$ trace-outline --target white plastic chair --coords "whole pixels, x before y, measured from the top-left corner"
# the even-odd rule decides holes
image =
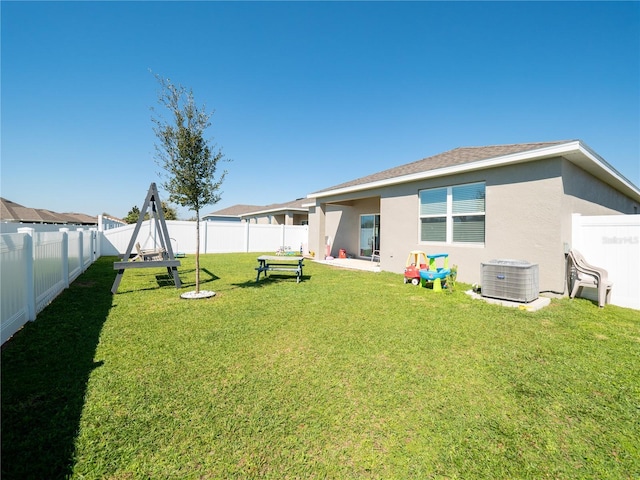
[[[575,270],[575,277],[574,282],[571,288],[570,299],[581,293],[583,286],[597,288],[598,292],[598,303],[600,307],[604,307],[606,303],[610,303],[610,299],[613,282],[608,280],[608,274],[606,270],[589,264],[581,253],[572,249],[569,253],[569,257]]]

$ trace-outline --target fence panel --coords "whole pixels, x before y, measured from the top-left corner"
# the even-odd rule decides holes
[[[62,247],[64,234],[60,232],[41,232],[33,234],[33,272],[34,290],[36,297],[36,314],[42,311],[65,287],[65,283],[62,277],[62,272],[63,266],[60,260],[63,255]]]
[[[266,252],[271,251],[275,252],[279,248],[283,246],[283,226],[277,225],[271,225],[249,224],[248,246],[247,249],[248,252]]]
[[[233,253],[246,251],[246,237],[248,224],[244,224],[239,222],[208,222],[201,222],[201,233],[204,233],[204,243],[206,247],[203,251],[207,253]]]
[[[31,250],[26,244],[32,240],[26,233],[13,233],[0,235],[0,260],[3,265],[0,269],[1,301],[0,305],[1,317],[1,342],[3,343],[26,323],[29,319],[29,312],[27,295],[28,273],[27,269],[32,265],[29,258]]]
[[[21,229],[26,228],[30,228],[37,232],[58,232],[63,227],[71,229],[81,228],[81,225],[50,224],[27,223],[5,222],[0,222],[0,234],[17,233]]]
[[[200,253],[268,252],[274,252],[283,246],[290,246],[292,250],[297,250],[308,244],[308,226],[278,225],[261,225],[257,224],[203,221],[200,225]],[[196,230],[196,222],[178,221],[167,221],[167,227],[174,251],[194,255],[196,246],[195,238]],[[134,229],[133,225],[103,231],[101,241],[101,255],[121,255],[125,253]],[[155,231],[155,227],[150,221],[144,221],[136,240],[144,248],[152,248],[157,245],[159,233]]]
[[[69,280],[70,282],[76,279],[82,272],[82,265],[80,256],[81,240],[82,233],[78,231],[68,232],[68,268]]]
[[[111,256],[124,254],[134,230],[135,225],[128,225],[126,226],[112,229],[102,232],[103,241],[101,254]],[[138,241],[140,241],[142,247],[145,248],[144,241],[139,233],[138,237]],[[146,230],[143,223],[142,230]]]
[[[292,250],[298,251],[301,250],[304,254],[308,253],[308,226],[287,226],[284,231],[284,238],[283,242],[285,246],[290,246]]]
[[[101,248],[100,255],[109,256],[116,256],[123,255],[126,251],[132,236],[135,228],[134,223],[120,227],[114,228],[100,232],[101,239],[99,243]],[[174,252],[178,252],[195,253],[195,232],[196,227],[195,222],[183,221],[167,221],[167,227],[171,241],[171,245]],[[152,249],[160,246],[160,233],[156,227],[155,223],[148,220],[143,222],[136,238],[133,244],[139,243],[142,249]],[[206,222],[201,222],[201,252],[205,252],[206,245],[203,239],[205,236],[204,231]],[[132,254],[137,253],[134,247]]]
[[[36,232],[31,228],[23,228],[22,232],[0,234],[1,289],[0,294],[0,317],[1,338],[2,344],[15,333],[29,320],[35,320],[37,314],[41,311],[75,279],[87,265],[94,261],[99,255],[97,248],[98,236],[96,231],[80,231],[68,232],[66,227],[56,232],[46,231]]]
[[[575,213],[572,218],[572,246],[581,252],[589,263],[606,269],[610,280],[614,282],[611,294],[611,303],[620,306],[636,309],[640,309],[640,252],[640,215],[582,216]],[[583,296],[593,299],[597,299],[597,292],[593,289],[585,288]]]
[[[94,231],[91,230],[87,231],[81,231],[82,239],[82,271],[84,272],[91,264],[95,259],[95,238],[96,236]]]

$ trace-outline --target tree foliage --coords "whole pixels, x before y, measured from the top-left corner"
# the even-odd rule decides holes
[[[177,210],[168,203],[163,200],[161,204],[165,220],[177,220]],[[137,206],[133,206],[131,210],[128,213],[123,219],[127,224],[132,224],[137,223],[140,215],[140,210]],[[149,214],[147,211],[144,216],[144,220],[149,220]]]
[[[213,114],[206,111],[205,106],[199,107],[195,102],[193,92],[180,85],[175,85],[169,80],[155,75],[162,88],[158,103],[170,112],[172,120],[168,121],[158,116],[153,117],[155,135],[159,141],[156,145],[156,159],[164,171],[164,181],[161,186],[169,193],[169,200],[195,212],[198,219],[202,207],[216,203],[222,198],[219,190],[227,172],[223,171],[216,179],[217,163],[226,159],[221,150],[215,144],[211,145],[205,137],[205,132],[211,125],[210,119]]]
[[[177,214],[177,210],[168,203],[166,201],[162,200],[161,202],[161,206],[163,211],[163,213],[165,220],[178,220]]]
[[[134,206],[127,214],[123,219],[127,224],[133,224],[137,222],[140,215],[140,211],[138,207]]]
[[[164,171],[162,187],[169,193],[169,200],[195,212],[196,220],[196,292],[199,292],[200,276],[199,254],[200,248],[200,210],[205,206],[215,204],[221,199],[220,188],[227,172],[223,171],[216,179],[217,163],[226,159],[221,150],[205,138],[205,132],[211,125],[210,119],[214,111],[209,113],[204,105],[200,107],[196,104],[192,90],[173,83],[169,80],[155,75],[161,86],[158,103],[169,112],[171,119],[167,120],[157,115],[152,118],[154,129],[158,142],[155,146],[157,161]]]

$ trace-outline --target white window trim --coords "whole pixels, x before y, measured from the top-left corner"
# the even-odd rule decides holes
[[[418,190],[418,244],[423,245],[446,246],[450,245],[457,246],[484,247],[485,242],[453,242],[453,218],[463,216],[480,216],[485,217],[485,229],[486,227],[486,182],[471,182],[473,183],[455,185],[444,187],[436,187]],[[476,185],[484,184],[485,192],[485,208],[483,212],[465,213],[453,214],[453,188],[468,185]],[[446,188],[446,214],[442,215],[420,215],[421,206],[420,192],[430,190],[443,189]],[[445,216],[446,230],[446,239],[444,242],[440,241],[423,241],[421,238],[421,219],[426,218],[440,218]],[[486,229],[485,231],[485,241],[486,239]]]

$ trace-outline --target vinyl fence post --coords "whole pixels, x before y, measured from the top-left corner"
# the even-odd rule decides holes
[[[247,220],[244,225],[245,227],[244,244],[244,250],[247,254],[249,252],[250,238],[250,222]]]
[[[77,228],[76,230],[80,233],[79,237],[78,237],[80,265],[80,273],[84,273],[85,269],[84,254],[84,245],[83,247],[84,239],[84,232],[82,228]]]
[[[208,223],[210,222],[204,221],[206,222],[201,222],[201,224],[204,223],[204,238],[203,245],[204,243],[204,248],[202,253],[207,253],[208,234],[209,234],[208,229]]]
[[[98,239],[99,237],[99,233],[97,228],[90,228],[89,230],[91,245],[91,265],[95,262],[99,256],[99,243]]]
[[[25,291],[25,300],[28,321],[34,321],[36,317],[35,310],[35,296],[34,273],[34,250],[33,235],[35,230],[32,228],[23,227],[18,229],[18,233],[24,233],[25,235],[24,249],[25,263],[25,283],[24,287]]]
[[[62,256],[61,260],[62,264],[62,276],[64,284],[64,289],[69,288],[70,283],[69,280],[69,260],[68,262],[69,254],[69,243],[68,236],[69,228],[60,228],[59,230],[62,234]]]
[[[104,237],[104,229],[105,231],[104,224],[105,220],[103,215],[99,213],[98,218],[98,226],[96,236],[96,260],[102,256],[102,240]]]

